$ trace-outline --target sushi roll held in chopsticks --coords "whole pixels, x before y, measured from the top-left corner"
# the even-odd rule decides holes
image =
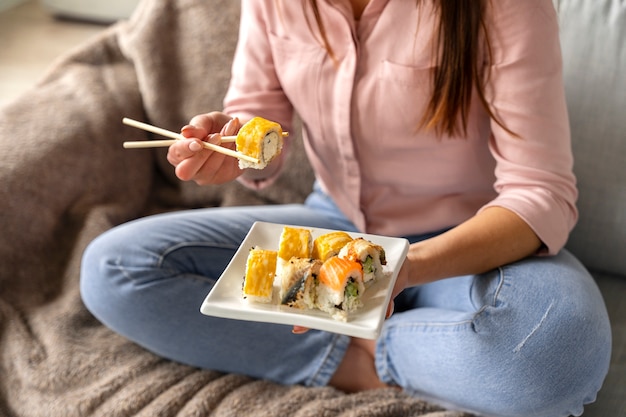
[[[239,167],[243,169],[247,168],[262,169],[266,167],[270,161],[280,154],[283,146],[283,132],[280,124],[258,117],[254,117],[242,126],[237,135],[236,140],[237,151],[258,160],[258,164],[244,159],[239,159]]]
[[[277,252],[256,247],[249,252],[246,264],[245,276],[243,286],[243,295],[248,301],[264,303],[268,303],[272,302],[273,285],[276,272]]]
[[[332,257],[322,264],[318,278],[318,283],[316,297],[316,306],[321,310],[329,313],[333,319],[340,321],[347,321],[348,313],[357,309],[362,306],[361,296],[365,290],[363,279],[362,267],[360,263],[337,257]]]
[[[360,263],[363,269],[363,280],[365,284],[370,284],[384,276],[383,265],[387,264],[384,248],[369,241],[363,238],[356,238],[345,245],[340,251],[338,256],[342,258]]]

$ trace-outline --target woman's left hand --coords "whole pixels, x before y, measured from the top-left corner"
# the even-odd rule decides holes
[[[386,316],[384,317],[389,318],[393,314],[394,310],[394,300],[398,294],[400,294],[403,290],[409,286],[410,267],[410,263],[407,258],[402,265],[395,283],[389,303],[387,307]]]

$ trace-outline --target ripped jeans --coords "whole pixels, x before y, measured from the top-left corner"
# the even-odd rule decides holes
[[[375,365],[381,380],[426,399],[447,406],[489,416],[557,417],[581,414],[585,403],[593,402],[608,370],[611,342],[610,328],[604,302],[591,276],[572,255],[565,251],[554,257],[532,257],[482,275],[457,277],[408,289],[397,297],[393,316],[386,321],[377,345]],[[255,220],[315,227],[356,231],[328,197],[316,190],[303,205],[202,209],[154,216],[127,223],[107,232],[92,242],[84,254],[80,289],[87,308],[108,327],[158,355],[197,367],[249,375],[282,383],[318,386],[327,384],[343,357],[350,340],[347,336],[312,330],[302,335],[293,335],[289,326],[206,317],[198,309]],[[429,236],[408,236],[413,242]]]

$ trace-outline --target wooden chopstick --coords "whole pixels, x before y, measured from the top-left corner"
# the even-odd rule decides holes
[[[173,140],[139,141],[128,141],[123,144],[124,148],[140,148],[163,147],[169,146],[179,140],[187,138],[178,133],[170,131],[154,126],[128,118],[123,118],[123,123],[129,126],[133,127],[153,133],[166,137],[172,138]],[[206,148],[222,154],[234,157],[239,159],[243,159],[253,163],[259,163],[259,160],[239,152],[228,149],[221,146],[202,141],[202,145]],[[222,142],[233,142],[236,138],[236,136],[222,136]]]
[[[179,140],[176,139],[171,139],[167,140],[160,140],[138,141],[127,141],[123,143],[123,147],[128,149],[141,148],[169,147],[173,144]]]

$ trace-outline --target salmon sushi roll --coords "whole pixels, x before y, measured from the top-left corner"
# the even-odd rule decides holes
[[[362,305],[361,296],[365,290],[363,282],[363,276],[361,264],[360,263],[337,257],[332,257],[322,264],[319,274],[316,298],[316,306],[321,310],[329,313],[336,320],[343,321],[347,321],[348,313],[357,309]]]

